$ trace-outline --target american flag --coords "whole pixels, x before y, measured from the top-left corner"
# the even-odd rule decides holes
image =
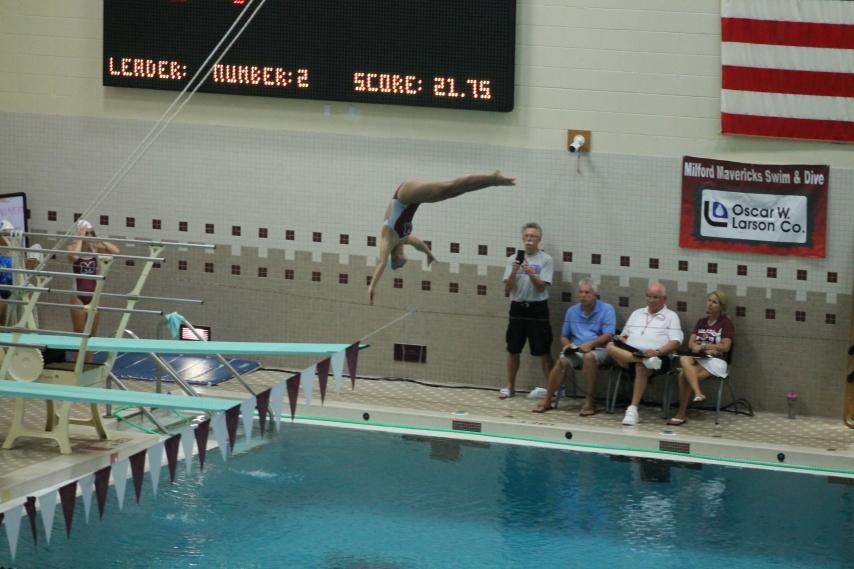
[[[723,133],[756,136],[854,142],[854,0],[722,0],[722,77],[721,116]]]

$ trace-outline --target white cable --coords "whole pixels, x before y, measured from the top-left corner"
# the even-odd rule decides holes
[[[145,154],[149,148],[180,112],[205,81],[216,66],[239,38],[263,6],[267,0],[250,0],[249,4],[241,12],[201,65],[198,71],[177,96],[121,167],[108,182],[100,193],[80,216],[84,219],[105,200]],[[212,65],[206,66],[237,25],[243,15],[250,11],[255,1],[260,1],[259,5],[249,16],[228,44],[225,49],[221,51]],[[192,89],[186,97],[184,96],[192,85]],[[73,231],[73,227],[67,234]]]
[[[194,76],[188,82],[118,170],[114,174],[88,207],[83,212],[79,218],[84,219],[109,196],[145,154],[148,149],[171,123],[208,77],[212,71],[239,38],[263,6],[267,0],[250,0],[245,9],[241,11],[235,20],[202,63]],[[260,2],[257,8],[252,12],[226,47],[216,58],[213,64],[203,70],[238,24],[245,14],[249,12],[256,1]],[[75,231],[76,225],[76,220],[64,234],[66,238],[71,237]],[[46,255],[39,264],[36,270],[41,270],[48,260]],[[58,240],[55,248],[62,248],[68,239]],[[184,96],[192,86],[192,90],[186,97]]]

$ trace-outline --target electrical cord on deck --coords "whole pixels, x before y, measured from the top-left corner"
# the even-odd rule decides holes
[[[411,378],[395,377],[378,377],[356,376],[358,379],[370,381],[382,381],[410,383],[427,387],[454,389],[463,389],[487,391],[499,392],[499,388],[484,386],[454,385],[432,383],[421,380]],[[284,373],[296,373],[300,370],[288,370],[276,368],[272,368],[260,367],[259,371],[270,371]],[[527,393],[524,390],[519,392]]]

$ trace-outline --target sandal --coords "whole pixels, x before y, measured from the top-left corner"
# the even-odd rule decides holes
[[[594,416],[597,412],[595,408],[591,407],[587,407],[585,406],[580,410],[579,415],[579,416],[584,417],[589,417]]]
[[[676,417],[674,417],[669,419],[666,423],[666,425],[673,426],[681,426],[687,423],[687,419],[683,419]]]
[[[515,390],[514,390],[507,388],[501,388],[499,391],[499,399],[505,399],[512,398],[515,394]]]
[[[694,397],[692,401],[695,403],[702,402],[706,400],[706,396],[701,394]]]

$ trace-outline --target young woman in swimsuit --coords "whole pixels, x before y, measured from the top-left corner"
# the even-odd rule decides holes
[[[68,259],[72,264],[73,272],[78,274],[93,275],[97,274],[98,261],[96,256],[90,253],[111,254],[119,254],[119,249],[115,244],[105,241],[97,241],[77,239],[68,245],[65,249],[70,253]],[[80,306],[70,310],[74,331],[79,333],[84,331],[87,315],[85,308],[92,300],[92,294],[96,286],[96,281],[91,279],[74,279],[74,290],[78,292],[77,296],[72,297],[71,303]],[[91,223],[82,219],[77,222],[77,235],[83,237],[94,237],[95,233]],[[96,334],[100,318],[100,314],[96,312],[91,331],[92,336]],[[90,351],[87,355],[86,362],[91,361],[93,355]]]
[[[385,212],[385,221],[381,229],[380,251],[378,260],[369,285],[369,303],[373,305],[378,281],[386,269],[395,270],[402,268],[407,261],[403,248],[409,245],[426,254],[429,264],[436,260],[426,243],[412,234],[412,220],[417,209],[422,203],[433,203],[456,197],[466,193],[494,186],[515,186],[515,179],[504,176],[497,169],[494,173],[487,175],[470,175],[443,182],[419,180],[409,180],[399,186]]]

